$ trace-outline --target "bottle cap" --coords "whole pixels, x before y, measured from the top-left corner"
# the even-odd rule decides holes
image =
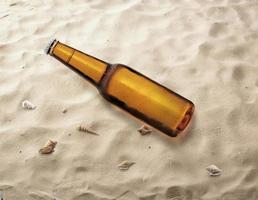
[[[50,54],[51,55],[53,48],[58,42],[56,39],[51,39],[48,44],[45,48],[44,51],[46,54]]]

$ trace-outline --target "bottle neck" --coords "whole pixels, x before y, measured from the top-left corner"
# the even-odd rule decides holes
[[[70,68],[89,80],[91,82],[95,85],[99,85],[100,82],[107,69],[109,64],[92,56],[86,54],[69,46],[58,41],[54,41],[50,46],[48,51],[48,53],[66,65]]]

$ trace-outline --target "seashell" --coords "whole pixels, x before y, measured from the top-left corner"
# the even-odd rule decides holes
[[[220,176],[222,172],[222,170],[218,168],[218,167],[214,165],[211,165],[207,167],[206,170],[207,170],[209,175],[212,176]]]
[[[77,129],[78,131],[83,132],[89,133],[95,135],[99,135],[99,134],[95,132],[90,130],[83,126],[79,126]]]
[[[24,109],[33,110],[37,107],[29,101],[28,100],[24,100],[22,103],[22,106]]]
[[[122,162],[118,165],[118,168],[121,170],[128,170],[131,166],[135,164],[135,162],[131,162],[131,161],[126,160]]]
[[[39,153],[44,154],[50,154],[54,152],[54,149],[57,143],[56,141],[48,140],[48,141],[45,145],[44,147],[39,150]]]
[[[150,134],[152,131],[152,130],[149,126],[143,125],[144,126],[140,126],[142,127],[138,129],[138,132],[142,135]]]

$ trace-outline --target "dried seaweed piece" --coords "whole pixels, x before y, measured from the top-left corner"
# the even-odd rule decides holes
[[[148,126],[145,125],[141,126],[138,130],[138,132],[142,135],[150,134],[152,131],[152,129]]]
[[[29,101],[28,100],[24,100],[22,103],[22,106],[24,109],[33,110],[37,107]]]
[[[126,160],[122,162],[118,165],[118,168],[121,170],[128,170],[131,166],[135,164],[135,162],[131,162],[131,161]]]
[[[48,140],[48,141],[45,145],[44,147],[39,150],[39,153],[44,154],[50,154],[54,152],[55,147],[57,143],[56,141]]]
[[[78,131],[83,132],[89,133],[95,135],[99,135],[99,134],[95,132],[90,130],[83,126],[79,126],[77,129]]]
[[[206,170],[207,170],[209,175],[212,176],[220,176],[222,172],[222,170],[218,168],[218,167],[214,165],[211,165],[207,167]]]

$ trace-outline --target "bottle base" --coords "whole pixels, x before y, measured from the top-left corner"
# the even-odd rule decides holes
[[[179,133],[185,129],[191,120],[194,110],[194,108],[192,105],[187,111],[183,118],[177,127],[178,128],[176,128]]]

